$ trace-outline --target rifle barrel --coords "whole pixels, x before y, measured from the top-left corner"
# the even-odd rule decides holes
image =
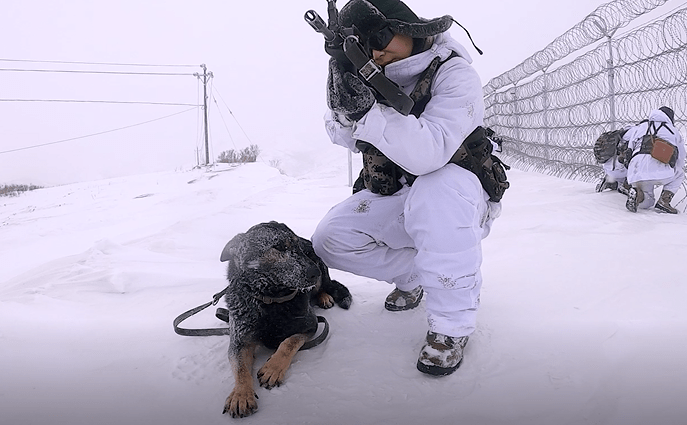
[[[317,32],[322,34],[326,41],[330,42],[334,40],[337,35],[329,29],[326,25],[324,21],[316,11],[312,10],[308,10],[304,16],[305,21]]]

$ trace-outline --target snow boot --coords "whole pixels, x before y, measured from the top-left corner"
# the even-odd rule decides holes
[[[426,337],[426,343],[420,353],[417,364],[417,369],[424,373],[437,376],[444,376],[453,373],[461,364],[463,357],[463,352],[468,340],[469,336],[457,337],[452,337],[429,331]]]
[[[418,306],[423,296],[423,290],[421,286],[419,286],[410,291],[402,291],[396,288],[388,295],[385,301],[385,308],[390,311],[403,311],[412,309]]]
[[[617,191],[626,196],[629,195],[629,191],[631,187],[627,181],[628,180],[624,180],[622,183],[618,184]]]
[[[626,202],[626,208],[631,212],[637,212],[637,207],[644,199],[644,194],[642,190],[634,187],[631,187],[628,194],[628,198]]]
[[[674,193],[664,189],[661,194],[659,199],[654,207],[659,211],[671,214],[677,214],[678,210],[672,207],[670,204],[674,195]]]
[[[617,190],[618,186],[618,182],[611,182],[607,180],[607,177],[604,177],[600,183],[596,185],[596,192],[601,192],[606,189],[615,190]]]

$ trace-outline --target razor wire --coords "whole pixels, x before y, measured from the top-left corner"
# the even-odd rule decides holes
[[[575,26],[575,33],[591,27],[610,29],[606,31],[605,40],[596,47],[554,70],[540,69],[541,75],[527,79],[524,62],[506,78],[502,76],[490,81],[485,88],[485,125],[491,127],[503,141],[503,155],[517,168],[575,180],[592,181],[601,179],[605,173],[593,156],[593,144],[602,132],[631,126],[647,118],[651,110],[667,105],[675,111],[675,125],[684,137],[687,126],[687,6],[659,21],[655,21],[617,38],[612,35],[626,18],[638,14],[648,2],[638,1],[617,1],[602,6],[586,18],[595,23]],[[687,197],[687,182],[682,187],[683,195]],[[622,5],[629,8],[621,13],[618,8]],[[584,45],[581,40],[575,46]],[[665,2],[656,0],[652,4]]]
[[[618,29],[627,25],[636,18],[666,3],[669,0],[617,0],[600,6],[583,20],[544,48],[514,68],[490,80],[484,88],[485,96],[510,84],[514,84],[535,73],[547,68],[555,62],[564,58],[572,53],[596,42],[607,36],[613,35]]]

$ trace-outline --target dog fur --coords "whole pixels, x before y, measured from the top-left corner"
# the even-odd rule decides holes
[[[352,302],[350,291],[337,281],[331,280],[326,266],[313,250],[311,242],[298,236],[284,224],[272,221],[253,226],[245,233],[240,233],[227,243],[221,255],[221,261],[228,262],[227,278],[229,282],[229,289],[225,297],[229,313],[230,344],[229,355],[235,379],[235,387],[226,400],[223,413],[230,413],[232,417],[245,417],[257,411],[257,395],[254,390],[252,373],[255,350],[259,344],[276,351],[259,370],[257,375],[260,386],[270,389],[283,383],[288,369],[295,354],[317,331],[317,318],[312,307],[313,303],[322,308],[331,308],[335,303],[347,310]]]

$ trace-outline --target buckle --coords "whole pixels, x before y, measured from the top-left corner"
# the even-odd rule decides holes
[[[366,64],[362,66],[359,70],[360,75],[368,81],[376,75],[382,72],[381,67],[374,62],[371,58]]]

